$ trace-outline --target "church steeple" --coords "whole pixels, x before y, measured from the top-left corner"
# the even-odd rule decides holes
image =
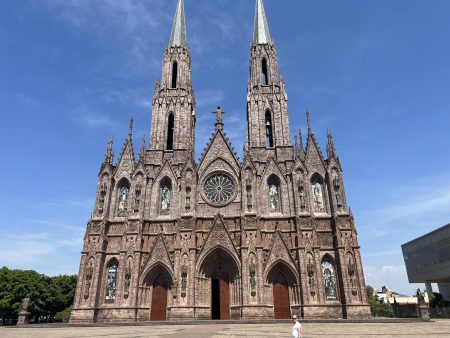
[[[267,44],[272,43],[272,40],[270,34],[266,16],[264,8],[263,1],[261,0],[257,0],[256,3],[255,14],[254,27],[254,31],[253,44]]]
[[[184,0],[179,0],[178,3],[176,13],[174,18],[172,30],[169,43],[169,47],[181,47],[188,48],[186,29],[186,25],[184,5]]]
[[[161,151],[168,157],[174,157],[173,161],[185,161],[185,157],[193,154],[195,131],[195,98],[192,86],[191,73],[191,55],[188,47],[186,29],[186,22],[184,4],[184,0],[179,0],[177,6],[174,18],[173,25],[168,46],[165,50],[162,71],[161,81],[157,81],[153,98],[152,123],[150,138],[150,150]]]
[[[271,156],[272,149],[283,147],[291,147],[288,115],[287,106],[287,96],[283,77],[279,74],[276,48],[270,34],[267,19],[262,0],[256,0],[254,24],[254,33],[250,53],[250,79],[248,88],[247,105],[247,118],[248,122],[247,139],[248,148],[251,153],[253,148],[257,152],[256,148],[264,148],[268,151],[267,155]]]

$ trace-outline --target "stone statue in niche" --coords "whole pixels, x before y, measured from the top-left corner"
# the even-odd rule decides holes
[[[315,182],[312,186],[313,195],[314,201],[314,208],[315,212],[325,212],[324,200],[323,193],[322,185],[318,182]]]
[[[184,298],[186,297],[187,283],[187,266],[183,266],[181,276],[181,297]]]
[[[134,212],[136,213],[138,212],[140,208],[141,192],[142,188],[140,184],[138,186],[137,184],[135,195],[134,208]]]
[[[348,272],[350,280],[351,287],[352,293],[355,297],[357,295],[357,291],[358,289],[357,284],[356,271],[356,267],[352,257],[349,257],[348,262]]]
[[[89,297],[90,291],[90,287],[92,282],[93,270],[92,262],[90,262],[89,265],[86,270],[85,284],[84,291],[84,299],[88,299]]]
[[[175,278],[170,288],[170,290],[173,296],[173,298],[176,298],[177,297],[178,287],[178,280],[179,279]]]
[[[298,183],[299,202],[300,207],[300,211],[302,211],[302,212],[306,210],[306,207],[305,194],[303,182],[300,179]]]
[[[252,210],[252,189],[251,185],[247,185],[246,189],[247,193],[247,210],[250,211]]]
[[[119,216],[125,216],[128,208],[128,204],[129,190],[128,186],[124,185],[120,188],[119,197],[119,205],[118,203]]]
[[[186,203],[185,207],[186,211],[189,211],[191,208],[191,188],[189,187],[187,188],[186,189]]]
[[[310,294],[313,296],[315,296],[316,285],[315,274],[315,268],[314,263],[311,257],[309,255],[308,259],[307,268],[308,279],[308,283],[310,290]]]
[[[102,214],[103,212],[107,187],[106,183],[103,183],[100,191],[98,203],[98,210],[99,214]]]
[[[341,190],[341,183],[339,177],[339,175],[335,172],[333,175],[333,187],[335,192],[337,209],[342,211],[343,205]]]
[[[131,281],[131,266],[129,262],[127,268],[125,272],[124,290],[124,297],[127,298],[129,294],[130,287]]]
[[[168,212],[170,209],[172,194],[171,187],[168,185],[164,185],[161,190],[161,210],[164,212]]]
[[[279,211],[279,191],[278,187],[274,184],[271,184],[269,188],[269,205],[271,210],[274,211]]]
[[[249,274],[250,278],[249,283],[250,281],[251,295],[253,297],[255,297],[256,293],[256,268],[253,257],[251,260],[249,267]]]
[[[342,210],[343,205],[342,201],[342,197],[340,191],[337,191],[336,194],[336,198],[337,208],[338,210]]]

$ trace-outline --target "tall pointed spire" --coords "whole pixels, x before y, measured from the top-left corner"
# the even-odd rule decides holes
[[[183,47],[188,48],[186,29],[185,13],[184,6],[184,0],[179,0],[178,3],[172,29],[169,45],[169,47]]]
[[[266,16],[264,8],[263,1],[261,0],[256,0],[255,16],[254,27],[254,31],[253,44],[268,44],[272,43],[272,40],[270,34]]]

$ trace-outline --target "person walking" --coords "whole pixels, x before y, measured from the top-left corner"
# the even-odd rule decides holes
[[[302,326],[298,320],[296,315],[294,315],[293,314],[292,319],[294,323],[294,324],[292,328],[291,335],[292,338],[300,338],[302,337],[301,330],[301,326]]]

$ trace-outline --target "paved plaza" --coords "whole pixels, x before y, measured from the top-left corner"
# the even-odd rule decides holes
[[[219,324],[215,325],[168,325],[146,326],[126,326],[92,327],[31,328],[0,328],[0,338],[27,338],[31,337],[42,338],[81,338],[104,337],[127,337],[132,338],[163,337],[167,338],[174,337],[188,338],[253,337],[290,337],[290,324]],[[450,337],[450,320],[437,320],[428,322],[394,323],[375,322],[371,323],[304,323],[303,338],[315,337],[349,337],[354,338],[359,337],[422,337]]]

